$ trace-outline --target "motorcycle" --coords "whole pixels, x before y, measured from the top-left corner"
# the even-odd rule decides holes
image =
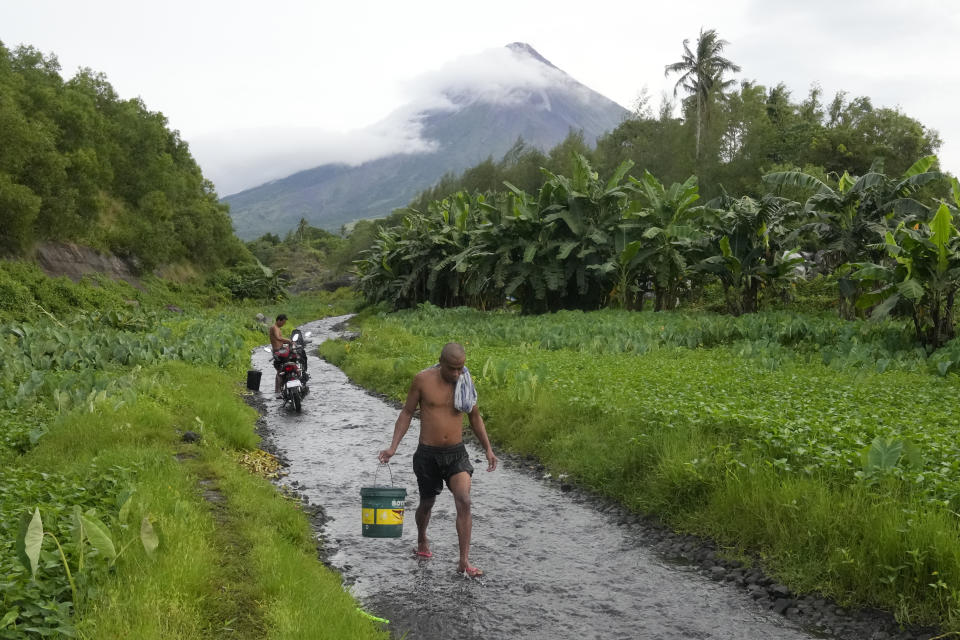
[[[309,389],[308,385],[309,377],[307,361],[306,348],[311,332],[304,333],[299,329],[295,329],[291,335],[292,345],[285,345],[279,350],[274,353],[274,365],[281,379],[280,389],[284,407],[289,401],[293,404],[297,412],[301,412],[302,402]]]

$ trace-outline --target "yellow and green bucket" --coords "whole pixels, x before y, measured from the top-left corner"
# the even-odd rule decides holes
[[[374,538],[401,538],[405,506],[406,488],[392,486],[392,470],[391,472],[391,486],[369,486],[361,487],[362,509],[362,536]]]

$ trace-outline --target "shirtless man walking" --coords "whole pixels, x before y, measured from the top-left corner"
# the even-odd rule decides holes
[[[421,412],[421,426],[418,446],[413,459],[413,465],[419,488],[420,500],[415,516],[418,532],[417,556],[432,557],[426,532],[437,494],[441,493],[444,480],[453,495],[457,511],[456,526],[459,542],[458,571],[474,578],[484,573],[469,563],[468,557],[471,539],[472,523],[470,492],[473,468],[462,440],[462,413],[454,407],[454,393],[465,364],[465,351],[459,343],[449,343],[443,347],[438,365],[419,372],[413,380],[404,406],[396,422],[391,447],[380,452],[378,458],[383,463],[388,462],[395,453],[410,424],[418,405]],[[470,426],[484,450],[488,463],[487,472],[493,471],[497,465],[497,459],[492,450],[478,406],[474,404],[467,414]]]

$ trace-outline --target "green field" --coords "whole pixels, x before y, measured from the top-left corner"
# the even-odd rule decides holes
[[[0,321],[0,540],[0,639],[48,636],[90,638],[373,638],[386,636],[358,611],[356,602],[342,589],[339,576],[318,562],[315,535],[297,500],[283,496],[268,480],[245,469],[241,459],[257,459],[256,412],[244,403],[242,383],[252,347],[266,342],[265,327],[253,320],[257,310],[273,316],[281,307],[227,305],[211,311],[201,308],[209,290],[179,297],[187,312],[165,311],[167,283],[142,291],[117,283],[46,281],[37,276],[35,289],[19,284],[25,305],[6,305],[7,321]],[[282,308],[295,323],[352,309],[353,299],[340,293],[289,301]],[[180,439],[186,430],[198,433],[200,440],[189,444]],[[123,295],[139,301],[137,305],[115,304]],[[9,269],[36,270],[7,263]]]
[[[553,469],[572,474],[578,481],[641,512],[657,514],[677,529],[710,536],[734,555],[760,561],[766,570],[799,592],[819,591],[845,604],[880,606],[894,612],[901,621],[960,627],[960,461],[956,430],[960,420],[960,380],[950,371],[952,343],[931,360],[911,345],[908,328],[896,323],[844,322],[832,317],[763,313],[737,318],[707,314],[600,312],[566,312],[534,317],[456,309],[444,311],[425,304],[415,311],[365,317],[356,341],[323,344],[320,351],[360,383],[402,399],[412,374],[435,360],[445,341],[462,341],[481,396],[480,406],[495,444],[516,452],[535,455]]]

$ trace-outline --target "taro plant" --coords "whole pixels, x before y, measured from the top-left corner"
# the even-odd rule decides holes
[[[96,550],[98,556],[105,559],[108,567],[112,567],[123,553],[138,539],[148,555],[152,555],[159,547],[159,539],[148,515],[142,518],[138,537],[133,537],[118,549],[119,537],[114,538],[109,528],[98,518],[94,509],[83,510],[76,504],[70,516],[72,533],[72,550],[76,560],[76,575],[83,573],[88,548]],[[61,563],[70,585],[74,607],[79,601],[76,581],[62,543],[52,531],[45,530],[39,507],[35,507],[33,514],[25,513],[21,520],[20,532],[15,542],[15,549],[18,557],[33,579],[37,579],[44,539],[49,537],[56,546]],[[131,511],[132,491],[124,499],[117,518],[119,525],[125,525]]]

